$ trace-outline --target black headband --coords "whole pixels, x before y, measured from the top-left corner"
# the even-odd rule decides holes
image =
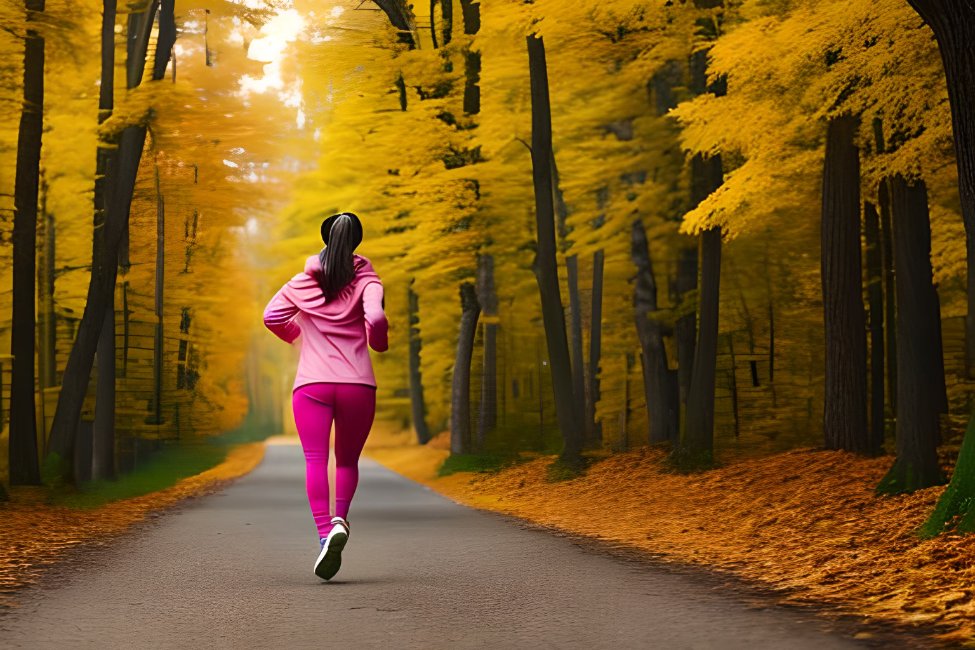
[[[363,230],[361,222],[355,213],[348,212],[344,212],[330,216],[323,221],[321,227],[321,236],[323,241],[327,246],[328,242],[329,233],[336,219],[341,216],[348,216],[351,220],[353,243],[353,249],[357,247],[361,242],[363,238]]]

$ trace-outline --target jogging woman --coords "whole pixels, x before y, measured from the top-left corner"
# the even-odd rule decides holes
[[[342,551],[351,536],[347,513],[358,482],[358,459],[373,422],[376,403],[376,383],[368,348],[381,352],[387,349],[387,322],[384,312],[383,285],[368,259],[353,252],[363,238],[362,224],[354,213],[342,213],[325,218],[320,230],[325,247],[322,252],[307,259],[303,272],[294,276],[275,294],[263,312],[265,326],[288,344],[301,339],[300,354],[292,397],[295,422],[306,461],[306,491],[321,547],[313,571],[322,579],[329,580],[339,571]],[[335,422],[336,482],[336,513],[331,517],[329,510],[328,458],[330,429]]]

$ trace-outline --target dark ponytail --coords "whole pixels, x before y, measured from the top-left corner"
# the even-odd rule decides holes
[[[352,219],[344,214],[335,219],[328,234],[328,243],[323,251],[318,255],[322,265],[322,288],[327,300],[333,299],[354,279],[355,275],[353,260],[353,252],[354,248]]]

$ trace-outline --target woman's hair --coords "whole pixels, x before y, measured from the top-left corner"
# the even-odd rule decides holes
[[[343,214],[335,219],[328,234],[328,243],[323,251],[318,255],[322,265],[322,279],[321,283],[326,299],[332,299],[355,278],[353,259],[353,252],[354,248],[352,219],[347,215]]]

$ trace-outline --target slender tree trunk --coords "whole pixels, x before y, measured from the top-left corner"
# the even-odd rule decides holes
[[[867,273],[867,284],[869,300],[870,360],[870,454],[882,454],[885,430],[885,349],[883,324],[884,320],[882,255],[880,236],[879,216],[876,207],[868,201],[864,206]]]
[[[115,410],[116,404],[115,381],[115,316],[114,294],[105,312],[103,328],[98,340],[96,351],[97,376],[95,413],[94,417],[92,447],[92,479],[114,479],[116,475],[115,466]],[[101,124],[112,115],[114,101],[114,36],[117,0],[104,0],[103,4],[101,52],[101,76],[98,123]],[[99,142],[96,155],[96,172],[94,198],[94,215],[93,260],[100,259],[103,253],[103,238],[105,217],[111,191],[108,182],[114,175],[115,158],[112,143]]]
[[[883,257],[883,266],[885,313],[887,385],[887,397],[891,414],[896,412],[897,361],[896,350],[896,296],[894,272],[894,258],[888,186],[888,181],[885,179],[880,182],[879,193],[880,221]]]
[[[938,406],[931,387],[938,380],[933,375],[937,365],[932,358],[939,339],[932,316],[934,296],[930,258],[930,226],[924,182],[909,184],[899,175],[891,179],[890,192],[894,237],[898,328],[897,350],[899,365],[896,434],[897,457],[893,466],[877,488],[877,492],[891,494],[907,492],[943,483],[944,479],[937,457]]]
[[[648,443],[653,444],[668,441],[675,442],[678,436],[678,417],[673,376],[668,367],[666,350],[663,343],[662,327],[658,317],[655,313],[658,309],[657,298],[657,287],[648,248],[646,233],[640,218],[633,220],[631,235],[631,255],[637,271],[634,293],[634,308],[638,338],[640,342],[646,404],[648,412],[649,430]]]
[[[468,114],[477,114],[480,110],[480,88],[479,84],[481,67],[481,55],[479,51],[466,48],[464,52],[465,62],[465,81],[463,101],[464,112]],[[480,26],[480,4],[469,0],[461,0],[464,25],[464,34],[473,35],[478,33]]]
[[[576,254],[566,257],[567,276],[570,307],[570,333],[573,395],[577,413],[577,419],[581,422],[585,422],[585,389],[581,303],[579,295],[578,268],[578,258]]]
[[[676,349],[678,368],[679,399],[681,404],[686,404],[694,358],[697,332],[696,313],[696,297],[698,265],[698,252],[696,246],[681,246],[678,252],[678,263],[675,287],[678,297],[678,313],[683,314],[676,319],[675,326]]]
[[[859,152],[854,143],[859,122],[858,118],[847,115],[831,119],[828,126],[823,185],[822,222],[822,277],[825,336],[824,440],[826,448],[870,454],[871,446],[866,414],[866,351],[864,310],[861,295],[860,196]]]
[[[409,329],[409,371],[411,402],[413,426],[417,436],[418,443],[422,445],[427,443],[430,439],[430,434],[426,419],[426,411],[423,390],[421,366],[421,356],[422,342],[418,326],[419,322],[419,315],[418,296],[413,289],[413,278],[409,282],[408,293]]]
[[[40,159],[43,121],[45,40],[32,26],[45,8],[45,0],[25,0],[28,27],[25,42],[23,74],[23,104],[19,128],[15,181],[15,208],[13,232],[13,283],[11,347],[12,365],[9,442],[9,476],[11,485],[38,485],[41,481],[39,462],[35,406],[35,274],[36,233]]]
[[[698,337],[686,410],[686,422],[681,446],[683,452],[694,463],[708,464],[713,461],[715,379],[719,322],[720,276],[722,232],[720,227],[713,227],[701,233],[700,321]]]
[[[73,482],[75,435],[106,311],[112,304],[119,260],[119,246],[128,228],[129,212],[139,165],[145,143],[146,125],[140,124],[125,127],[120,136],[114,178],[108,183],[112,189],[104,226],[101,257],[93,261],[85,308],[64,373],[50,438],[50,462],[65,481]],[[141,83],[150,33],[158,3],[153,1],[144,13],[129,14],[127,84],[130,89]],[[174,0],[165,0],[162,4],[162,21],[172,20]],[[169,48],[156,51],[156,61],[168,57]],[[156,42],[160,48],[165,47],[165,40],[161,39]]]
[[[156,319],[154,332],[153,367],[154,382],[153,397],[151,404],[151,412],[144,421],[149,424],[158,425],[163,423],[162,410],[162,373],[163,363],[164,303],[165,239],[165,200],[161,191],[160,174],[157,164],[155,170],[155,183],[157,206],[157,235],[154,302]]]
[[[604,252],[601,248],[593,254],[593,275],[591,317],[589,363],[587,369],[588,398],[586,404],[586,412],[587,438],[592,446],[599,446],[602,441],[602,430],[601,423],[596,420],[596,406],[600,398],[600,388],[599,371],[601,356],[601,338]]]
[[[532,104],[532,143],[531,152],[535,201],[536,205],[537,251],[533,266],[540,292],[558,424],[563,438],[562,461],[575,464],[580,458],[583,437],[581,423],[575,416],[572,400],[571,366],[557,271],[555,239],[555,217],[553,189],[552,161],[553,157],[551,119],[546,62],[543,38],[531,34],[527,38]]]
[[[483,342],[483,363],[480,408],[476,440],[476,449],[483,452],[486,435],[497,427],[497,351],[498,307],[494,284],[494,263],[493,256],[486,254],[479,257],[479,261],[477,289],[479,301],[482,307],[484,319]]]
[[[470,391],[470,371],[477,325],[481,307],[478,302],[475,288],[473,284],[466,282],[460,286],[461,309],[460,330],[454,367],[452,384],[451,433],[451,454],[471,453]]]

